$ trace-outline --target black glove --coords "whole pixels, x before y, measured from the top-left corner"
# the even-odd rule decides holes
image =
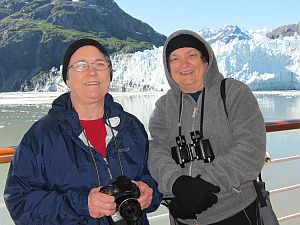
[[[218,193],[220,190],[220,188],[202,179],[200,175],[199,175],[194,178],[190,176],[183,175],[178,178],[174,183],[172,189],[173,194],[177,197],[178,201],[182,207],[186,209],[186,210],[195,214],[199,214],[204,211],[211,207],[213,204],[217,203],[218,199],[214,193]]]
[[[186,210],[181,206],[176,198],[173,198],[170,203],[169,206],[169,210],[171,215],[176,219],[178,218],[183,219],[196,219],[196,215],[192,213],[191,212]]]

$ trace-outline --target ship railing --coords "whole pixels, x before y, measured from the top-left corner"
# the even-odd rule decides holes
[[[266,154],[265,161],[265,165],[273,164],[277,163],[286,162],[294,160],[300,160],[300,155],[293,156],[289,157],[275,159],[271,159],[269,154]],[[290,191],[297,189],[300,189],[300,184],[296,184],[294,185],[286,186],[281,188],[275,189],[269,191],[270,195],[271,196],[272,196],[279,193]],[[285,221],[299,217],[300,217],[300,211],[298,212],[281,217],[278,218],[279,222]],[[156,222],[160,220],[165,219],[170,216],[166,213],[164,214],[162,214],[155,216],[150,217],[149,220],[151,222]]]
[[[279,121],[267,122],[265,123],[267,133],[272,132],[285,131],[295,129],[300,129],[300,119],[296,119],[294,120],[283,120]],[[13,156],[16,149],[16,146],[12,146],[14,147],[0,148],[0,164],[3,163],[9,163],[11,160]],[[300,155],[298,155],[286,157],[274,159],[271,159],[270,155],[267,152],[265,159],[265,165],[277,164],[278,163],[287,162],[295,160],[300,160]],[[275,189],[269,191],[271,196],[275,195],[279,193],[291,191],[296,189],[300,189],[300,184],[293,184],[295,185],[286,186],[281,188]],[[166,214],[162,214],[154,216],[149,217],[150,223],[154,223],[162,220],[163,219],[167,219],[168,215],[168,213],[164,213]],[[279,221],[285,221],[299,217],[300,217],[300,211],[298,212],[281,217],[278,218]]]
[[[269,132],[274,132],[290,130],[295,129],[300,129],[300,122],[299,118],[294,120],[286,120],[270,122],[266,122],[266,131]],[[297,156],[292,156],[286,157],[270,160],[266,159],[266,164],[273,164],[278,163],[287,162],[300,159],[300,155],[295,155]],[[287,186],[280,188],[271,190],[270,193],[271,196],[275,194],[290,191],[297,189],[300,189],[300,184],[296,184],[294,185]],[[295,213],[291,214],[278,218],[279,221],[286,221],[295,218],[300,217],[300,211]]]

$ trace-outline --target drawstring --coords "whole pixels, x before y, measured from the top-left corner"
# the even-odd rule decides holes
[[[179,132],[179,136],[181,136],[181,128],[182,114],[183,99],[183,94],[181,91],[180,96],[180,104],[179,113],[178,124]]]
[[[202,96],[201,109],[200,124],[200,133],[202,139],[203,137],[203,124],[204,112],[204,108],[205,92],[205,86],[203,89]]]
[[[203,124],[204,112],[204,108],[205,92],[205,88],[204,86],[202,93],[202,100],[201,107],[200,124],[200,133],[202,139],[203,137]],[[182,131],[181,127],[182,123],[182,116],[183,100],[183,94],[181,91],[180,98],[179,115],[178,122],[179,136],[181,136]]]

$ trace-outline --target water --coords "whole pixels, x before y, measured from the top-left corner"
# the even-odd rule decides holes
[[[52,102],[60,93],[0,93],[0,146],[14,146],[18,144],[24,134],[31,125],[42,116],[46,114],[51,106]],[[270,121],[290,119],[300,119],[300,92],[291,92],[256,92],[255,95],[266,121]],[[156,101],[164,93],[149,93],[145,94],[137,93],[112,93],[116,101],[122,104],[125,109],[134,114],[142,121],[145,127],[148,131],[148,119]],[[266,166],[263,171],[263,177],[267,183],[267,189],[272,189],[295,184],[300,183],[300,176],[295,176],[300,170],[300,165],[299,161],[293,162]],[[296,155],[300,155],[299,143],[300,137],[300,130],[270,133],[267,136],[267,151],[275,158]],[[288,193],[279,194],[272,196],[273,206],[278,217],[281,217],[300,210],[300,190],[296,190]],[[9,164],[0,164],[0,225],[9,225],[13,224],[4,206],[3,199],[3,191],[7,172]],[[293,225],[300,224],[300,217],[286,222],[282,222],[281,225]],[[159,211],[151,214],[151,216],[167,212],[165,207],[160,207]],[[162,222],[152,224],[168,225],[167,219]]]

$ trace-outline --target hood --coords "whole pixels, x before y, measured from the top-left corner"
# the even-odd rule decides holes
[[[168,66],[166,54],[166,49],[170,41],[175,37],[183,34],[187,34],[193,36],[201,42],[205,47],[207,51],[208,55],[208,59],[209,63],[208,68],[206,72],[204,81],[205,89],[208,90],[210,86],[211,86],[216,82],[221,80],[224,78],[222,74],[219,71],[215,55],[209,43],[204,40],[198,33],[192,31],[186,30],[178,30],[170,35],[165,42],[163,49],[163,61],[165,73],[168,82],[171,88],[175,91],[180,93],[181,91],[177,84],[176,83],[173,79],[168,69]]]

